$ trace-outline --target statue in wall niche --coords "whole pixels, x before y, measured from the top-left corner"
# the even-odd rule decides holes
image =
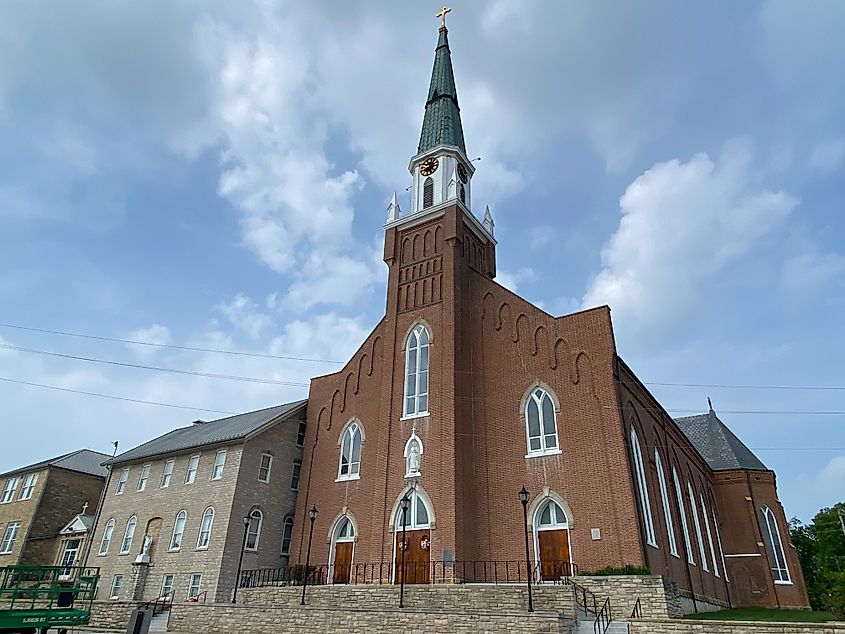
[[[408,465],[408,473],[415,474],[420,472],[421,455],[418,442],[412,442],[409,450]]]
[[[144,536],[142,548],[142,555],[149,556],[150,549],[153,541],[153,538],[148,534]]]

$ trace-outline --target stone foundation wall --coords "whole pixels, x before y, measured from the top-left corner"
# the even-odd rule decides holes
[[[276,634],[284,632],[295,632],[299,634],[323,634],[327,632],[367,632],[371,634],[394,634],[398,632],[447,632],[461,634],[521,634],[552,633],[568,634],[571,630],[571,620],[553,613],[545,612],[528,613],[496,612],[451,612],[447,610],[399,609],[371,609],[316,607],[273,607],[253,605],[211,604],[181,604],[173,604],[168,631],[175,632],[213,634],[227,634],[231,632],[249,632],[253,634]]]
[[[845,624],[819,623],[783,623],[693,620],[645,619],[629,621],[629,634],[841,634],[845,633]]]
[[[578,576],[573,581],[593,592],[602,604],[606,598],[610,598],[613,619],[625,620],[629,618],[639,597],[643,617],[651,618],[680,617],[684,614],[681,594],[676,583],[670,579],[655,575],[620,575],[616,576]]]
[[[143,604],[139,602],[131,601],[101,600],[97,600],[92,603],[91,610],[91,615],[89,625],[93,627],[107,629],[118,629],[125,630],[132,611]]]

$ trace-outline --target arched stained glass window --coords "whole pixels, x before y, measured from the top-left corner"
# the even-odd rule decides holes
[[[763,506],[760,511],[762,522],[763,534],[766,548],[775,583],[782,584],[790,584],[791,580],[779,531],[775,515],[769,507]]]

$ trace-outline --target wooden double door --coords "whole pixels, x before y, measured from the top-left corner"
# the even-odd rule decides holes
[[[537,531],[539,548],[541,581],[553,581],[571,575],[571,568],[569,548],[569,533],[568,529]]]
[[[333,584],[348,584],[350,581],[350,576],[352,564],[354,542],[350,541],[336,542],[333,564],[332,581]]]
[[[396,544],[395,555],[396,574],[394,580],[396,584],[401,583],[403,571],[402,566],[404,549],[404,583],[409,584],[428,584],[430,580],[430,529],[405,530],[403,542],[403,531],[397,531],[395,540]]]

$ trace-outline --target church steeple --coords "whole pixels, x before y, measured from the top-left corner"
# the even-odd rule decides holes
[[[417,153],[422,153],[439,145],[457,146],[465,155],[466,151],[456,89],[446,26],[442,25],[439,31],[439,36],[425,109],[425,113]]]

